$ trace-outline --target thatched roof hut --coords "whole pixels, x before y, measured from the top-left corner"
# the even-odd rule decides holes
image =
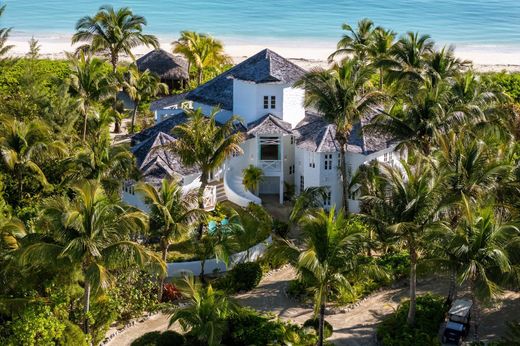
[[[189,79],[188,72],[188,64],[183,58],[174,55],[162,49],[157,49],[148,53],[137,60],[137,66],[140,71],[144,71],[147,69],[160,77],[162,82],[167,84],[171,88],[178,88],[184,86],[184,83]]]

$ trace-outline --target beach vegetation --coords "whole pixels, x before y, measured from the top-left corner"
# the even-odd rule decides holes
[[[171,322],[182,325],[183,335],[170,332],[147,334],[134,343],[148,344],[227,345],[324,345],[329,334],[326,311],[333,306],[353,303],[377,289],[406,282],[409,297],[378,328],[378,339],[383,345],[438,344],[437,331],[449,304],[465,291],[473,303],[473,338],[479,342],[482,307],[492,305],[505,289],[519,289],[520,257],[519,206],[520,74],[510,73],[477,73],[469,61],[458,59],[452,47],[438,47],[430,36],[412,31],[401,35],[366,18],[354,26],[346,23],[329,68],[313,69],[295,86],[305,88],[305,105],[318,111],[335,129],[335,139],[339,143],[341,194],[345,207],[353,194],[360,198],[362,214],[350,215],[347,210],[322,210],[328,189],[309,187],[291,200],[294,207],[288,220],[277,220],[258,204],[243,208],[224,202],[209,213],[203,193],[213,173],[229,156],[241,154],[242,132],[236,130],[241,118],[233,117],[223,123],[217,122],[218,108],[207,117],[200,109],[187,110],[188,122],[172,130],[177,140],[167,148],[187,166],[202,171],[200,189],[185,194],[177,180],[162,180],[160,188],[144,183],[136,170],[135,159],[128,146],[110,133],[115,118],[117,133],[122,117],[132,117],[130,132],[134,132],[145,107],[168,90],[148,71],[138,71],[134,63],[120,62],[124,54],[135,60],[131,49],[143,45],[158,48],[158,39],[143,32],[147,21],[127,8],[101,7],[98,13],[79,19],[73,41],[82,44],[76,53],[57,60],[41,59],[39,43],[34,39],[28,56],[10,59],[9,28],[0,28],[0,345],[100,344],[110,327],[119,327],[132,320],[163,309],[172,311]],[[287,285],[289,295],[313,302],[315,317],[304,328],[237,306],[230,295],[256,288],[264,273],[287,264],[295,268],[298,277]],[[187,58],[194,88],[232,65],[220,40],[205,34],[183,30],[173,50]],[[349,141],[360,120],[364,131],[384,137],[395,150],[391,160],[366,163],[358,172],[350,172],[345,161]],[[225,275],[204,272],[205,262],[213,257],[229,265],[232,254],[243,251],[249,258],[250,248],[272,235],[275,239],[266,256],[255,262],[239,264]],[[167,282],[166,262],[202,259],[201,278]],[[422,275],[449,280],[447,296],[417,295],[417,278]],[[138,181],[138,193],[144,194],[149,211],[144,212],[125,205],[120,195],[124,181]],[[243,184],[256,193],[263,172],[246,168]],[[124,90],[135,104],[127,114],[115,96]],[[513,323],[504,343],[518,339],[518,326]]]

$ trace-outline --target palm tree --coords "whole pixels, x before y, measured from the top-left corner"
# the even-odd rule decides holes
[[[260,168],[253,165],[249,165],[248,167],[243,170],[243,185],[249,190],[254,193],[258,193],[259,184],[262,182],[263,178],[263,170]]]
[[[387,110],[379,112],[372,120],[370,125],[366,127],[366,130],[388,135],[399,143],[400,148],[406,147],[409,152],[418,152],[426,156],[430,154],[431,149],[435,144],[435,131],[442,131],[450,126],[450,110],[449,106],[450,92],[449,85],[442,83],[432,86],[429,81],[425,81],[422,85],[416,85],[414,92],[403,95],[396,101],[389,105]]]
[[[169,325],[170,326],[178,321],[185,332],[190,329],[190,335],[196,338],[201,345],[218,346],[227,327],[226,318],[237,310],[237,305],[228,299],[228,298],[223,292],[214,290],[211,285],[203,287],[195,283],[193,277],[185,277],[183,281],[184,285],[182,292],[184,296],[190,300],[191,304],[187,304],[182,308],[178,309],[171,315]]]
[[[461,203],[464,197],[475,202],[488,195],[495,194],[498,187],[499,177],[508,175],[512,168],[501,160],[500,156],[489,147],[466,132],[459,132],[451,131],[445,135],[437,135],[438,150],[436,152],[437,161],[436,168],[444,177],[444,196],[441,203],[446,209],[444,213],[451,229],[457,229],[462,216]],[[456,298],[456,277],[459,270],[456,260],[456,256],[446,242],[441,240],[438,244],[438,249],[444,262],[448,265],[451,273],[450,286],[447,303],[451,303]],[[446,239],[442,234],[433,233],[432,245],[441,239]]]
[[[319,315],[318,346],[323,346],[323,332],[327,297],[334,291],[353,290],[347,278],[358,271],[361,265],[357,260],[357,255],[362,247],[365,229],[357,224],[353,223],[346,219],[343,212],[336,213],[333,207],[329,213],[322,210],[317,210],[302,217],[300,221],[303,234],[303,244],[299,247],[287,240],[281,240],[273,245],[270,255],[284,258],[294,265],[300,278],[310,285],[309,289],[314,293],[314,299],[315,313]]]
[[[151,207],[150,219],[152,234],[157,234],[160,239],[160,248],[162,255],[162,259],[165,263],[167,260],[169,246],[174,242],[179,240],[189,232],[191,224],[198,218],[204,215],[204,211],[192,208],[195,201],[193,194],[184,194],[181,187],[176,180],[169,180],[164,179],[159,190],[152,185],[147,183],[142,183],[138,184],[136,191],[140,192],[145,198],[145,200]],[[161,276],[161,279],[158,294],[158,300],[162,301],[162,296],[165,276]]]
[[[426,59],[427,69],[426,73],[434,86],[439,82],[459,75],[464,68],[470,65],[469,61],[457,59],[454,55],[454,48],[451,46],[447,47],[443,47],[441,50],[435,51],[428,55]]]
[[[223,65],[231,63],[231,58],[224,53],[223,43],[220,41],[209,35],[188,31],[182,31],[179,40],[172,43],[174,53],[179,53],[185,56],[189,63],[188,72],[191,65],[196,67],[198,79],[197,78],[198,85],[202,84],[204,69],[211,67],[219,69]]]
[[[485,207],[472,204],[467,198],[463,197],[462,202],[463,217],[460,226],[451,233],[452,238],[449,245],[453,250],[461,267],[459,278],[459,283],[469,283],[474,312],[472,318],[474,325],[474,340],[479,343],[480,304],[489,300],[496,296],[500,291],[498,284],[502,275],[512,270],[507,249],[508,245],[519,239],[520,231],[515,225],[505,223],[499,216],[495,216],[492,203],[487,202]]]
[[[329,56],[329,62],[332,62],[336,58],[341,56],[345,57],[350,55],[358,59],[361,64],[366,64],[367,62],[369,47],[372,43],[372,38],[374,30],[374,24],[372,20],[366,18],[359,21],[356,30],[350,25],[346,23],[342,24],[342,28],[345,32],[337,45],[337,50]]]
[[[82,42],[86,43],[79,47],[77,51],[87,51],[93,53],[101,53],[109,56],[113,74],[116,75],[117,66],[121,54],[125,54],[135,60],[132,49],[142,45],[151,46],[156,49],[160,46],[157,39],[154,35],[143,34],[143,29],[147,24],[146,19],[141,16],[133,14],[132,9],[125,7],[115,10],[111,5],[105,5],[100,7],[98,12],[92,17],[86,16],[80,19],[76,25],[76,32],[72,38],[72,44]],[[120,119],[116,117],[114,132],[120,133]],[[114,94],[114,100],[116,100],[115,93]]]
[[[408,86],[413,90],[415,83],[424,81],[424,74],[427,68],[427,58],[433,51],[434,42],[431,40],[429,35],[419,35],[418,33],[408,32],[405,36],[401,37],[393,47],[392,55],[394,56],[393,62],[388,69],[388,75],[392,81],[396,81],[405,82],[409,84]]]
[[[83,132],[82,139],[85,143],[87,134],[87,125],[89,113],[93,104],[102,100],[112,93],[114,89],[113,79],[107,76],[106,70],[104,67],[104,61],[86,54],[80,51],[79,57],[69,54],[68,57],[71,62],[71,88],[73,92],[78,98],[80,103],[79,108],[83,116]]]
[[[20,248],[20,241],[27,233],[24,224],[19,220],[9,215],[6,215],[2,212],[0,212],[0,256],[4,256],[4,250],[9,251],[16,250]]]
[[[340,155],[340,169],[342,180],[342,201],[344,209],[348,213],[348,196],[349,178],[347,174],[346,159],[347,146],[353,126],[363,118],[373,111],[382,99],[382,94],[375,91],[368,91],[367,87],[373,72],[372,68],[362,65],[356,60],[347,60],[340,66],[336,66],[330,70],[314,69],[303,77],[295,86],[305,87],[306,93],[304,103],[306,107],[312,107],[322,114],[325,119],[336,126],[335,138],[339,145]]]
[[[131,65],[125,77],[125,81],[123,83],[123,89],[127,92],[134,104],[134,108],[132,114],[131,128],[130,133],[134,133],[134,128],[137,112],[141,102],[147,100],[160,94],[168,94],[168,86],[165,84],[160,82],[160,78],[159,78],[148,70],[140,72],[136,65]]]
[[[1,59],[15,46],[11,45],[6,45],[11,29],[11,28],[0,28],[0,59]],[[5,11],[6,5],[2,5],[4,6],[0,6],[0,19]]]
[[[372,65],[379,70],[379,90],[383,89],[385,69],[392,65],[392,57],[393,49],[396,33],[390,30],[379,27],[373,31],[372,38],[368,47],[368,54]]]
[[[71,168],[71,174],[75,181],[84,179],[100,181],[106,193],[111,195],[119,190],[122,181],[127,180],[134,170],[134,158],[131,152],[123,145],[112,145],[110,136],[105,120],[102,124],[99,132],[92,133],[88,140],[77,153],[75,157],[70,160],[73,164]],[[94,129],[95,125],[90,128]]]
[[[205,284],[205,264],[207,260],[213,257],[218,261],[222,261],[228,266],[230,255],[238,250],[238,242],[234,235],[245,231],[243,227],[240,223],[240,219],[235,213],[235,216],[229,219],[227,224],[217,223],[213,230],[209,230],[197,238],[192,240],[192,243],[196,253],[201,260],[201,271],[199,277],[201,282]]]
[[[132,9],[125,7],[115,10],[111,5],[105,5],[100,7],[98,12],[92,17],[86,16],[80,19],[76,25],[76,32],[71,39],[73,44],[82,42],[86,44],[77,50],[104,54],[108,56],[115,74],[118,63],[120,54],[125,54],[135,60],[132,49],[142,45],[151,46],[158,49],[159,45],[157,38],[153,35],[143,34],[143,29],[147,24],[146,19],[141,16],[133,14]]]
[[[123,266],[137,265],[143,267],[159,264],[164,274],[165,268],[164,263],[152,253],[142,246],[130,240],[130,234],[141,232],[146,225],[146,217],[142,212],[133,210],[111,201],[105,194],[99,183],[95,181],[86,181],[73,187],[76,197],[72,198],[58,196],[52,197],[44,203],[41,226],[53,240],[52,242],[41,241],[27,246],[23,251],[21,258],[22,263],[29,266],[44,266],[54,263],[58,260],[67,260],[74,266],[80,269],[83,275],[84,287],[84,332],[89,334],[89,316],[91,295],[108,288],[112,283],[111,270]]]
[[[325,187],[309,187],[302,191],[299,196],[295,198],[293,207],[291,211],[290,218],[291,223],[298,223],[302,216],[310,210],[313,210],[322,208],[324,202],[327,197],[328,193],[328,189]]]
[[[243,134],[234,130],[238,117],[232,117],[224,123],[217,122],[216,117],[219,111],[218,109],[214,108],[209,116],[205,116],[200,108],[195,110],[186,110],[189,119],[186,123],[176,126],[173,131],[176,138],[178,138],[169,148],[176,152],[181,158],[182,163],[190,167],[196,167],[200,170],[201,174],[200,180],[201,184],[198,190],[198,205],[199,209],[205,209],[203,198],[204,192],[209,180],[211,172],[220,167],[228,157],[234,154],[241,154],[242,150],[239,145],[243,140]]]
[[[1,122],[0,129],[0,154],[6,167],[13,175],[17,181],[19,202],[23,199],[23,192],[24,179],[28,176],[32,176],[40,182],[44,187],[48,185],[45,175],[40,166],[44,159],[61,156],[67,151],[64,143],[58,140],[53,140],[46,124],[39,120],[35,120],[28,122],[21,122],[13,118],[6,118],[4,117]]]
[[[441,190],[440,179],[425,159],[418,157],[415,165],[413,166],[403,161],[401,167],[383,166],[380,179],[384,182],[382,190],[376,193],[367,191],[368,195],[363,195],[362,200],[368,202],[370,206],[374,206],[374,211],[379,212],[364,217],[380,223],[393,235],[396,242],[403,242],[409,253],[410,263],[410,307],[408,313],[407,321],[409,325],[415,324],[416,300],[416,270],[420,248],[424,245],[422,240],[427,232],[443,226],[442,222],[437,219],[437,215],[440,210]]]

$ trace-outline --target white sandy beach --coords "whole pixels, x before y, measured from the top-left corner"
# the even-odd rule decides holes
[[[296,40],[292,42],[283,42],[270,39],[263,41],[258,40],[249,42],[244,40],[224,39],[226,51],[237,63],[267,47],[277,52],[305,69],[309,69],[316,66],[327,67],[327,56],[334,50],[335,46],[334,42],[315,42]],[[456,46],[456,54],[459,58],[473,61],[475,69],[480,72],[498,72],[502,71],[515,72],[520,72],[520,45],[516,47],[484,45],[480,46]],[[74,50],[70,43],[70,36],[58,35],[47,35],[41,38],[36,36],[41,46],[41,57],[56,59],[64,58],[65,52]],[[14,56],[22,56],[26,54],[29,48],[28,41],[30,37],[20,36],[12,36],[8,43],[15,46],[10,53]],[[163,49],[169,50],[174,39],[159,38]],[[143,55],[150,49],[146,47],[139,47],[133,52],[137,56]]]

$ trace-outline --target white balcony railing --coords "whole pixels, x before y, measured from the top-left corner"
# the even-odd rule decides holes
[[[264,173],[277,173],[281,172],[281,160],[263,160],[261,161],[260,162],[260,166]]]

